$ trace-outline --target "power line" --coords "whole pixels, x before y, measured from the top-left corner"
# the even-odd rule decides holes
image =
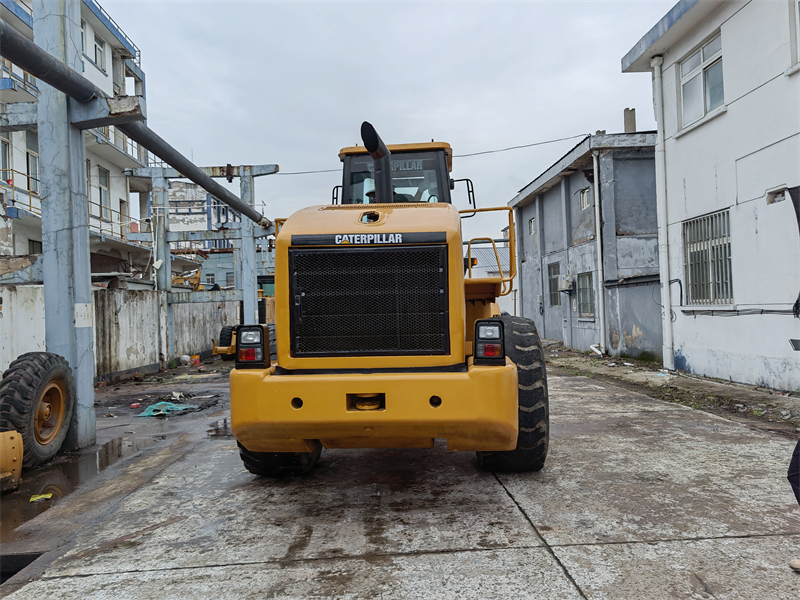
[[[521,149],[580,138],[584,138],[589,136],[589,134],[578,134],[578,135],[532,143],[531,144],[521,145],[500,149],[483,151],[472,153],[457,155],[453,155],[454,158],[460,158],[481,155],[504,152],[512,150]],[[278,172],[277,175],[299,175],[337,172],[338,174],[342,169],[329,169],[327,170],[314,170],[295,172]]]
[[[581,137],[583,138],[588,137],[588,134],[580,134],[578,135],[528,144],[510,147],[501,149],[484,151],[459,155],[453,155],[454,158],[470,157],[480,155],[504,152],[517,149],[521,149],[558,142],[574,139]]]
[[[298,175],[309,174],[324,173],[328,173],[335,172],[340,173],[342,169],[331,169],[327,170],[316,170],[297,172],[278,172],[277,175]]]

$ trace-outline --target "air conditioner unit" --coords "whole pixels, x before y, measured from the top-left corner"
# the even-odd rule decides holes
[[[560,275],[558,281],[558,292],[573,292],[573,276],[570,272],[569,274]]]

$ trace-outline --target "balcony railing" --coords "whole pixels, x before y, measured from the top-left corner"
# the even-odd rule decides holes
[[[14,79],[23,84],[27,91],[33,95],[38,97],[39,93],[37,82],[37,78],[26,71],[12,64],[9,60],[0,58],[0,76],[7,76]]]
[[[129,37],[99,3],[90,0],[87,5],[91,4],[98,8],[102,14],[117,30],[124,39],[134,50],[134,54],[133,61],[139,66],[141,66],[141,52]]]
[[[24,173],[10,169],[0,169],[0,189],[9,191],[7,205],[14,207],[19,207],[37,216],[41,216],[41,199],[38,192],[39,188],[39,179]]]
[[[130,233],[151,233],[151,223],[145,219],[137,219],[110,207],[91,200],[88,204],[88,218],[90,231],[140,245],[152,249],[152,241],[141,242],[128,239]],[[41,198],[37,191],[39,187],[39,180],[26,174],[10,169],[0,169],[0,191],[8,192],[6,203],[9,208],[19,208],[41,219]],[[204,250],[204,242],[170,242],[170,250],[195,260],[202,260],[200,253]]]
[[[153,167],[169,167],[166,163],[138,143],[133,140],[113,126],[96,127],[94,131],[106,139],[111,144],[146,166]]]

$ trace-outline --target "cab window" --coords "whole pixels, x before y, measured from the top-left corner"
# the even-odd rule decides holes
[[[442,176],[442,160],[438,152],[429,152],[419,153],[410,152],[406,153],[393,153],[391,157],[392,179],[395,203],[420,202],[434,203],[439,202],[449,202],[448,186],[449,180]],[[350,155],[347,160],[342,204],[366,204],[375,203],[374,161],[367,155]]]

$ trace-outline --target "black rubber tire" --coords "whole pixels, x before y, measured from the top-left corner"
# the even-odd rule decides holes
[[[235,330],[235,326],[223,326],[220,332],[220,340],[218,346],[226,347],[230,346],[233,338],[233,334]],[[224,354],[220,355],[222,360],[231,361],[235,359],[235,352],[230,354]]]
[[[54,457],[60,449],[70,426],[74,409],[76,393],[72,372],[66,360],[59,355],[43,352],[34,352],[21,355],[6,370],[0,383],[0,431],[17,430],[23,440],[23,468],[28,469],[38,466]],[[48,443],[42,444],[37,439],[35,431],[35,412],[40,398],[45,389],[51,382],[60,382],[64,392],[64,416],[58,429]]]
[[[322,448],[321,443],[313,452],[251,452],[239,443],[240,456],[246,469],[252,474],[269,477],[285,477],[305,474],[312,470],[319,460]]]
[[[545,464],[549,443],[549,400],[544,357],[539,337],[534,322],[520,317],[508,316],[493,317],[504,323],[504,338],[506,355],[517,365],[518,381],[519,432],[516,448],[509,451],[478,451],[477,455],[480,466],[486,470],[501,472],[525,472],[541,470]]]

